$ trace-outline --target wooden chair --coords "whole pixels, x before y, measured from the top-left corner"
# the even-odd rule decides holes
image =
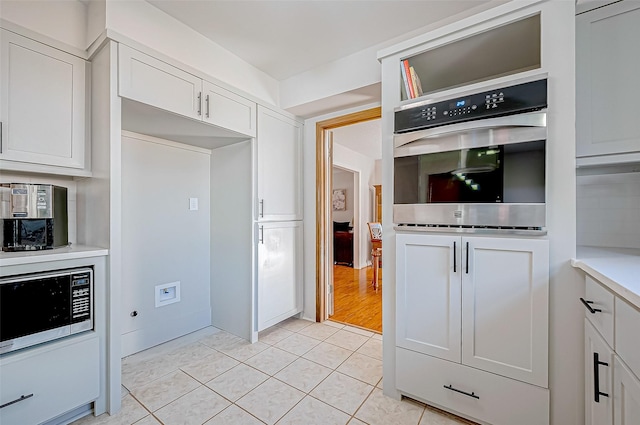
[[[372,245],[372,249],[371,256],[372,254],[373,276],[373,280],[372,284],[375,290],[377,290],[379,285],[378,282],[379,270],[381,262],[382,248],[382,228],[381,223],[377,222],[370,222],[372,223],[367,223],[369,228],[370,238]]]

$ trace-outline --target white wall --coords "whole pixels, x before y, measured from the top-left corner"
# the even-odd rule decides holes
[[[166,55],[274,105],[279,105],[279,86],[277,81],[263,72],[245,62],[235,55],[150,4],[140,0],[118,1],[108,0],[106,22],[108,28]]]
[[[371,245],[367,223],[373,221],[372,212],[372,205],[373,201],[370,188],[373,184],[373,180],[375,165],[375,160],[347,148],[334,142],[333,149],[333,165],[350,170],[356,171],[360,175],[359,186],[355,192],[359,199],[358,206],[355,210],[354,225],[353,233],[358,235],[357,239],[354,234],[354,241],[359,239],[359,243],[354,246],[354,268],[360,268],[365,267],[370,260]]]
[[[207,326],[211,323],[210,298],[210,151],[141,135],[126,133],[122,138],[122,344],[123,357]],[[155,306],[155,286],[180,281],[181,293],[179,302],[159,307]],[[198,210],[190,210],[189,198],[198,198]],[[133,310],[139,312],[136,317],[129,316]]]
[[[37,0],[3,0],[0,4],[0,17],[14,23],[82,50],[86,49],[87,45],[86,33],[87,7],[84,3],[75,0],[57,1],[45,0],[41,1]]]
[[[354,182],[354,173],[352,172],[333,167],[333,171],[332,190],[339,189],[345,189],[346,193],[346,209],[343,211],[332,210],[332,220],[339,222],[351,222],[354,218],[354,205],[355,201]]]
[[[577,181],[577,245],[607,247],[630,248],[640,249],[640,173],[609,174],[585,176],[578,176]]]

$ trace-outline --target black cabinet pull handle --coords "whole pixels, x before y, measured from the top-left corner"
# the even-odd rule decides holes
[[[589,311],[590,313],[595,314],[596,312],[600,312],[603,310],[599,309],[595,308],[595,309],[589,305],[593,303],[593,301],[587,301],[583,298],[581,296],[580,300]]]
[[[27,399],[33,397],[34,395],[32,392],[31,394],[25,395],[21,395],[19,398],[4,404],[0,405],[0,409],[11,405]]]
[[[457,261],[456,247],[456,243],[454,240],[453,245],[453,270],[455,274],[457,271],[456,265]]]
[[[609,363],[599,361],[599,354],[596,352],[594,352],[593,355],[594,380],[594,401],[598,403],[600,402],[600,396],[610,397],[607,393],[601,392],[599,388],[599,365],[609,366]]]
[[[448,385],[444,385],[444,389],[445,388],[452,391],[457,392],[476,399],[479,399],[479,396],[475,395],[475,393],[473,392],[469,393],[452,387],[452,385],[446,386]]]
[[[466,242],[466,274],[470,273],[469,272],[469,242]]]

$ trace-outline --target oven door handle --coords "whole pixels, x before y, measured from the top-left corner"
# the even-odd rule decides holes
[[[425,140],[431,143],[437,143],[438,138],[446,136],[453,136],[465,133],[472,133],[480,131],[486,131],[503,128],[538,128],[542,130],[542,137],[532,140],[542,140],[546,139],[546,110],[538,111],[485,119],[480,119],[421,130],[413,131],[394,135],[394,148],[404,147],[418,141]]]

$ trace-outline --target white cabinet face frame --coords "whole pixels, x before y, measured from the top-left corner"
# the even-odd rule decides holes
[[[637,424],[640,417],[640,381],[633,374],[620,360],[616,355],[614,362],[614,425],[628,425]]]
[[[459,237],[430,235],[396,234],[396,306],[397,316],[396,329],[397,346],[455,362],[461,362],[461,287],[459,263],[461,242]],[[458,264],[454,268],[454,260]]]
[[[149,105],[168,111],[202,121],[202,79],[148,55],[119,43],[119,95]]]
[[[544,387],[548,387],[548,344],[549,256],[548,241],[502,238],[462,238],[462,269],[462,359],[463,363],[477,368]]]
[[[260,223],[256,225],[257,257],[257,310],[257,330],[261,331],[277,323],[298,313],[302,310],[302,248],[303,244],[302,231],[302,221],[290,222]]]
[[[585,425],[609,425],[613,424],[613,370],[614,352],[594,327],[586,318],[584,327],[585,331]]]
[[[576,92],[577,98],[576,107],[577,157],[633,152],[640,152],[640,122],[636,115],[636,100],[640,95],[640,86],[637,79],[640,72],[640,57],[637,53],[637,41],[640,37],[640,5],[634,1],[623,1],[576,16]]]
[[[0,87],[2,134],[1,152],[0,159],[23,162],[81,169],[85,167],[86,107],[86,92],[85,77],[87,64],[83,59],[5,30],[1,30],[1,78]]]
[[[262,107],[258,107],[257,156],[257,189],[256,216],[258,221],[278,221],[301,220],[303,215],[302,198],[302,125],[296,121],[278,113]]]

